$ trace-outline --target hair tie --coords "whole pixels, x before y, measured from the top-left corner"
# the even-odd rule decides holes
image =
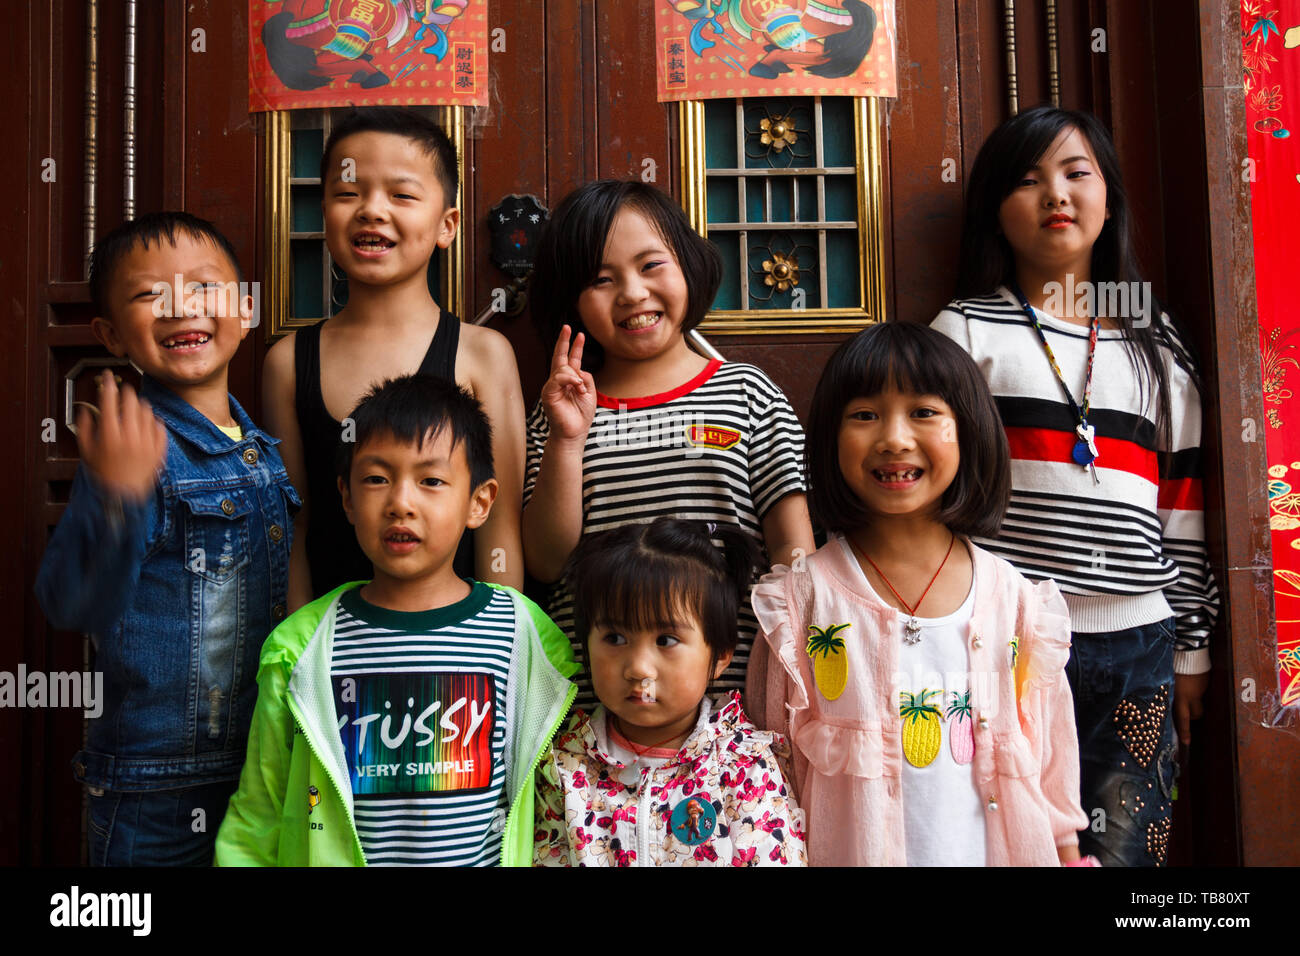
[[[717,527],[716,523],[712,522],[707,522],[706,525],[708,533],[712,536],[716,533]]]

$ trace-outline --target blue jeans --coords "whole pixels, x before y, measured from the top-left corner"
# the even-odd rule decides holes
[[[1172,702],[1174,687],[1174,618],[1147,625],[1113,633],[1074,633],[1067,675],[1073,693],[1080,750],[1082,806],[1090,821],[1090,828],[1080,832],[1080,853],[1096,855],[1104,866],[1165,866],[1172,826],[1172,796],[1178,769]]]
[[[231,781],[183,789],[146,792],[90,791],[88,840],[90,866],[211,866],[217,832],[238,781]]]

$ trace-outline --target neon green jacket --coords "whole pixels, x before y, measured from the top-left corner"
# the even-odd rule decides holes
[[[232,797],[216,842],[216,865],[361,866],[366,862],[353,817],[353,797],[335,710],[330,671],[336,610],[341,593],[365,582],[347,583],[298,610],[271,633],[262,649],[257,679],[259,691],[238,791]],[[502,866],[531,866],[533,845],[534,771],[569,709],[578,688],[567,678],[578,670],[567,638],[534,603],[510,588],[491,585],[510,594],[514,602],[517,632],[507,683],[506,789],[511,801],[503,835]]]

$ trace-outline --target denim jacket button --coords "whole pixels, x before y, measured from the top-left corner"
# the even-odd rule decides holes
[[[279,542],[283,536],[283,529],[277,524],[272,524],[268,530],[268,535],[273,542]]]
[[[245,463],[249,465],[255,465],[258,461],[258,452],[255,448],[249,447],[242,453],[242,457]]]
[[[227,498],[222,500],[220,506],[223,512],[228,515],[233,514],[236,508],[235,504],[231,499]]]
[[[281,604],[275,604],[272,610],[273,618],[278,621],[283,619],[285,617],[286,611],[285,605]]]

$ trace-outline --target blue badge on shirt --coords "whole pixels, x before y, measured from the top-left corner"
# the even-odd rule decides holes
[[[672,835],[685,844],[693,846],[705,843],[714,836],[717,820],[716,812],[711,802],[705,794],[701,793],[684,799],[674,808],[670,818],[670,828]]]

